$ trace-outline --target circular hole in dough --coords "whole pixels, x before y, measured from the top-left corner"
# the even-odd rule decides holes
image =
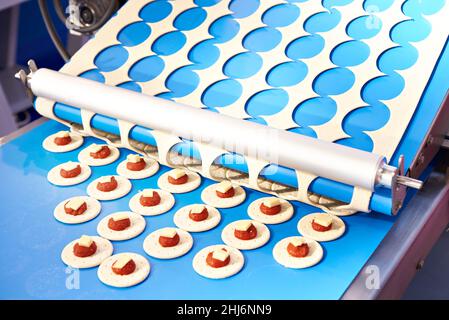
[[[163,174],[159,177],[158,182],[158,186],[162,189],[172,193],[186,193],[194,190],[200,186],[201,182],[201,178],[199,174],[186,170],[185,171],[188,176],[188,180],[185,184],[177,185],[172,184],[168,182],[168,176],[170,173],[170,171]]]
[[[203,189],[201,196],[203,202],[214,207],[221,208],[229,208],[237,206],[243,202],[246,198],[246,193],[244,189],[240,186],[236,185],[232,185],[235,191],[234,196],[229,198],[221,198],[217,196],[216,191],[216,187],[220,184],[213,184]]]
[[[115,241],[119,241],[131,239],[136,237],[141,234],[144,230],[146,225],[146,220],[140,215],[132,212],[126,211],[121,212],[117,212],[109,215],[103,218],[99,223],[97,227],[97,231],[100,236],[109,240]],[[130,226],[124,230],[120,231],[112,230],[108,226],[109,219],[117,215],[122,213],[126,213],[130,220]]]
[[[74,245],[78,242],[79,239],[74,240],[67,245],[66,245],[61,254],[61,258],[64,263],[69,266],[73,268],[90,268],[95,267],[101,264],[101,262],[112,255],[113,249],[112,243],[108,240],[101,237],[95,236],[91,236],[92,240],[96,243],[97,249],[95,253],[91,256],[87,257],[78,257],[74,255],[73,250]]]
[[[70,224],[78,224],[86,222],[91,220],[97,217],[101,210],[101,205],[99,201],[93,198],[86,196],[81,196],[77,197],[72,197],[59,203],[56,207],[54,211],[54,217],[59,221],[63,223]],[[64,209],[65,204],[69,201],[79,198],[86,202],[87,208],[85,212],[80,215],[71,215],[66,213]]]
[[[72,140],[69,144],[61,146],[58,145],[54,143],[54,139],[56,138],[57,134],[57,133],[51,135],[44,139],[42,145],[44,149],[50,152],[58,153],[62,153],[72,151],[78,148],[83,144],[84,140],[82,136],[78,134],[73,132],[69,132],[69,134]]]
[[[298,236],[293,236],[281,240],[274,246],[273,251],[273,257],[277,262],[285,267],[289,268],[298,269],[307,268],[313,266],[317,264],[322,260],[323,256],[323,250],[321,246],[317,241]],[[305,240],[309,248],[309,252],[307,256],[303,257],[293,257],[288,253],[287,248],[291,240],[296,238],[300,238]]]
[[[329,214],[332,218],[332,228],[328,231],[323,232],[315,231],[312,227],[312,222],[317,216],[329,213],[313,213],[307,215],[300,219],[297,226],[299,233],[305,237],[310,238],[317,241],[331,241],[337,239],[343,235],[345,231],[345,223],[339,217]]]
[[[157,173],[159,169],[159,165],[157,161],[153,160],[154,159],[143,158],[146,163],[146,165],[144,169],[139,171],[134,171],[127,169],[126,165],[128,161],[126,160],[122,161],[118,166],[117,169],[117,174],[121,176],[123,176],[129,179],[142,179],[150,177]]]
[[[229,246],[223,245],[214,245],[201,249],[195,256],[192,263],[193,265],[193,269],[199,274],[204,277],[214,279],[221,279],[230,277],[236,274],[243,268],[244,264],[244,257],[242,253],[237,249]],[[228,265],[220,268],[214,268],[208,265],[206,261],[207,255],[211,252],[222,249],[226,249],[230,256],[230,261]]]
[[[206,220],[200,221],[195,221],[190,219],[189,215],[191,208],[196,205],[194,204],[188,205],[183,207],[176,212],[174,216],[174,222],[177,227],[190,232],[201,232],[209,230],[214,228],[220,223],[221,219],[221,215],[219,211],[215,208],[206,204],[205,206],[207,209],[209,214]]]
[[[108,192],[104,192],[97,189],[97,183],[100,181],[101,177],[93,181],[88,185],[87,190],[87,194],[92,197],[98,200],[114,200],[123,197],[129,193],[132,187],[132,185],[130,181],[124,177],[118,176],[114,176],[118,184],[116,189],[112,191]]]
[[[161,259],[171,259],[179,257],[184,255],[189,252],[193,245],[193,239],[191,235],[187,232],[180,229],[176,229],[177,234],[178,234],[180,239],[179,243],[175,246],[171,247],[164,247],[159,244],[159,237],[162,232],[167,229],[174,229],[172,228],[163,228],[155,231],[149,234],[144,240],[143,247],[146,253],[150,256]]]
[[[161,201],[158,205],[154,206],[147,207],[140,204],[140,197],[142,196],[142,192],[138,193],[131,198],[129,204],[130,209],[134,212],[144,216],[153,216],[162,214],[167,212],[173,207],[175,203],[175,199],[172,194],[166,191],[158,189],[150,189],[156,192],[160,195]]]
[[[109,147],[111,152],[109,156],[103,159],[99,159],[93,158],[90,155],[90,146],[87,147],[80,151],[78,158],[79,162],[91,166],[102,166],[107,165],[112,163],[118,159],[120,155],[120,153],[119,149],[113,146],[105,144],[101,144],[98,146],[107,146]]]
[[[80,163],[74,162],[75,164],[79,164],[81,168],[81,173],[77,176],[73,178],[65,178],[60,175],[60,170],[68,163],[63,163],[54,167],[48,172],[47,177],[48,181],[54,185],[59,186],[70,186],[74,185],[79,184],[87,180],[91,175],[91,170],[89,166]]]
[[[260,209],[260,205],[266,200],[273,197],[264,197],[254,201],[249,205],[247,210],[249,217],[257,221],[261,222],[265,224],[279,224],[288,221],[293,216],[294,212],[293,206],[286,200],[282,199],[279,199],[281,206],[281,210],[278,214],[274,215],[269,215],[262,213]]]
[[[235,221],[227,225],[223,230],[221,236],[223,241],[229,246],[242,250],[250,250],[258,248],[263,246],[269,241],[270,237],[270,231],[267,226],[257,221],[253,220],[238,220],[240,221]],[[253,224],[257,231],[257,234],[256,238],[249,240],[243,240],[239,239],[234,236],[234,232],[236,224],[241,221],[249,221]]]
[[[100,281],[107,285],[115,287],[128,287],[136,285],[142,282],[147,278],[150,273],[150,264],[146,258],[138,254],[132,253],[121,253],[112,256],[103,261],[98,269],[97,274]],[[134,272],[128,275],[119,275],[115,274],[112,270],[112,266],[122,255],[126,255],[131,257],[136,264],[136,268]]]

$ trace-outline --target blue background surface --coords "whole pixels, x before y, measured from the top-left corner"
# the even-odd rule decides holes
[[[271,239],[264,247],[251,251],[244,251],[245,267],[239,274],[225,280],[212,280],[204,278],[195,273],[191,265],[192,258],[200,249],[209,245],[221,243],[221,229],[230,222],[248,217],[246,210],[250,202],[265,195],[259,192],[247,189],[247,200],[239,206],[231,209],[221,209],[222,221],[215,229],[203,233],[193,234],[194,248],[185,256],[169,261],[155,259],[147,256],[142,248],[144,238],[151,232],[164,226],[174,226],[173,213],[184,205],[200,202],[201,191],[212,182],[204,180],[198,189],[187,194],[175,195],[176,206],[167,213],[159,216],[145,218],[147,225],[146,229],[139,237],[121,242],[113,242],[115,253],[131,251],[146,256],[152,265],[151,273],[148,279],[138,286],[126,289],[119,289],[106,286],[98,280],[95,268],[80,271],[80,290],[66,290],[66,267],[60,259],[60,253],[66,244],[84,234],[94,235],[99,221],[108,214],[128,209],[129,198],[143,188],[157,188],[157,178],[169,168],[163,167],[155,176],[139,181],[132,181],[133,187],[131,193],[124,198],[113,201],[102,202],[102,212],[94,220],[78,225],[64,225],[53,218],[53,210],[58,203],[72,196],[84,195],[88,183],[103,175],[113,174],[119,161],[124,160],[129,151],[121,150],[121,158],[108,166],[92,168],[93,174],[89,180],[77,186],[60,188],[52,185],[46,180],[47,171],[59,163],[71,160],[76,161],[79,149],[62,155],[46,152],[40,144],[48,134],[62,130],[63,126],[53,121],[49,121],[0,148],[0,175],[4,182],[0,196],[1,209],[0,222],[0,250],[2,257],[0,268],[0,299],[197,299],[335,299],[339,298],[393,224],[394,218],[374,213],[343,217],[347,227],[345,235],[338,240],[322,244],[326,254],[321,263],[309,269],[291,270],[283,267],[275,262],[271,253],[276,242],[286,237],[298,234],[296,226],[301,217],[318,209],[294,201],[295,214],[291,221],[270,227]],[[88,138],[83,146],[87,146],[96,139]]]

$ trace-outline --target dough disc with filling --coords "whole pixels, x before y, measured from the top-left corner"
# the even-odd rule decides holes
[[[61,254],[61,258],[64,263],[69,266],[73,268],[90,268],[98,266],[103,261],[112,255],[113,247],[110,241],[101,237],[95,236],[91,236],[92,240],[96,243],[97,249],[95,253],[91,256],[87,257],[78,257],[74,255],[73,250],[74,245],[78,242],[79,239],[74,240],[67,245],[63,250]]]
[[[79,184],[87,180],[91,175],[91,171],[90,167],[84,164],[79,163],[75,162],[75,163],[80,165],[81,173],[77,176],[73,178],[65,178],[60,175],[60,170],[68,163],[63,163],[58,165],[54,167],[48,172],[47,177],[48,181],[54,185],[59,186],[70,186],[74,185]]]
[[[117,169],[117,174],[121,176],[123,176],[129,179],[142,179],[150,177],[157,173],[159,169],[159,165],[157,161],[151,159],[145,158],[143,158],[146,164],[145,168],[142,170],[138,171],[134,171],[127,169],[127,160],[122,161],[118,166]]]
[[[147,278],[150,273],[150,264],[146,258],[138,254],[132,253],[121,253],[112,256],[103,261],[98,269],[97,274],[100,281],[107,285],[115,287],[128,287],[136,285],[142,282]],[[115,274],[112,270],[112,265],[123,255],[128,255],[132,258],[136,265],[134,272],[128,275],[119,275]]]
[[[101,210],[101,205],[99,201],[93,198],[86,196],[81,196],[77,197],[72,197],[59,203],[56,207],[54,211],[54,218],[63,223],[70,224],[78,224],[86,222],[91,220],[97,217]],[[86,211],[80,215],[70,215],[65,212],[64,207],[67,202],[77,198],[81,198],[86,203],[87,207]]]
[[[136,237],[142,233],[145,229],[146,223],[145,219],[141,215],[131,212],[125,211],[123,212],[117,212],[109,215],[103,218],[99,223],[97,227],[97,231],[100,236],[109,240],[115,241],[119,241],[131,239]],[[128,214],[131,224],[129,227],[124,230],[120,231],[113,230],[108,227],[108,223],[110,218],[119,214],[124,213]]]
[[[177,227],[190,232],[201,232],[209,230],[214,228],[220,223],[221,219],[221,215],[219,211],[215,208],[206,204],[205,206],[207,209],[209,214],[206,220],[200,221],[195,221],[189,218],[189,213],[191,209],[196,204],[191,204],[193,205],[188,205],[183,207],[176,212],[174,216],[174,222]]]
[[[172,184],[168,182],[168,178],[170,171],[163,174],[159,177],[158,182],[158,186],[162,189],[172,193],[186,193],[194,190],[199,187],[201,183],[201,179],[200,175],[196,173],[191,171],[185,170],[185,171],[188,176],[188,180],[185,184],[177,185]]]
[[[118,159],[120,155],[120,153],[119,149],[113,146],[104,144],[102,144],[98,146],[108,146],[111,152],[109,156],[103,159],[99,159],[93,158],[90,155],[90,146],[87,147],[80,151],[78,158],[79,162],[91,166],[102,166],[107,165],[112,163]]]
[[[246,198],[246,193],[244,189],[240,186],[236,185],[232,185],[234,189],[235,193],[233,197],[229,198],[221,198],[216,195],[216,188],[218,184],[212,184],[204,189],[201,194],[201,198],[203,202],[214,207],[219,208],[229,208],[237,206],[243,202]]]
[[[171,259],[182,256],[189,252],[193,245],[193,239],[191,235],[187,232],[180,229],[176,229],[177,234],[179,235],[180,241],[176,246],[172,247],[164,247],[159,244],[159,237],[162,232],[169,228],[163,228],[155,231],[149,234],[144,240],[143,247],[146,253],[151,256],[156,258],[163,259]]]
[[[243,268],[244,264],[244,257],[242,253],[237,249],[229,246],[223,245],[213,245],[202,249],[195,256],[192,263],[195,271],[202,276],[207,278],[214,279],[220,279],[230,277],[236,274]],[[215,250],[221,250],[222,248],[226,249],[230,256],[230,261],[228,265],[220,268],[214,268],[208,265],[206,262],[207,255],[211,252]]]
[[[114,176],[117,182],[117,187],[115,190],[108,192],[104,192],[97,189],[97,184],[101,178],[101,177],[93,181],[88,185],[87,190],[87,194],[92,197],[98,200],[114,200],[125,196],[131,191],[132,185],[130,181],[124,177],[118,176]]]
[[[56,138],[57,134],[57,133],[51,135],[44,139],[42,145],[44,149],[50,152],[58,153],[62,153],[72,151],[78,148],[83,144],[84,140],[82,136],[78,134],[73,132],[69,132],[69,134],[72,140],[69,144],[60,146],[54,143],[54,139]]]
[[[142,192],[138,193],[131,198],[129,204],[130,209],[134,212],[144,216],[153,216],[162,214],[167,212],[173,207],[175,203],[175,199],[172,194],[166,191],[158,189],[150,189],[156,191],[159,195],[162,201],[158,205],[146,207],[140,204],[140,197],[142,196]]]
[[[276,261],[280,264],[288,268],[298,269],[310,267],[320,262],[323,257],[323,250],[321,246],[317,241],[310,239],[298,236],[293,236],[281,240],[274,246],[273,251],[273,256]],[[304,239],[309,247],[309,252],[307,256],[303,257],[294,257],[289,254],[287,250],[287,247],[293,238],[300,238]]]
[[[332,217],[332,228],[328,231],[323,232],[315,231],[312,227],[311,222],[318,216],[323,214],[327,214],[329,213],[313,213],[307,215],[300,219],[297,226],[299,233],[305,237],[310,238],[317,241],[331,241],[336,239],[340,237],[344,234],[345,230],[345,223],[339,217],[328,214]]]
[[[235,248],[242,250],[250,250],[258,248],[263,246],[269,241],[270,237],[270,231],[267,226],[257,221],[253,220],[238,220],[240,221],[235,221],[227,225],[223,230],[221,236],[223,241],[228,245]],[[251,222],[257,230],[257,235],[254,239],[248,240],[243,240],[239,239],[234,236],[234,232],[236,224],[241,221],[251,221]]]
[[[281,210],[278,214],[274,215],[269,215],[262,213],[260,209],[260,205],[267,199],[273,198],[271,197],[264,197],[266,198],[261,198],[254,201],[249,205],[247,210],[249,217],[257,221],[261,222],[265,224],[279,224],[289,220],[293,216],[294,212],[293,206],[285,199],[279,199],[281,206]]]

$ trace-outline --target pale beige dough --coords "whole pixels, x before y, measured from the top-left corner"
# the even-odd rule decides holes
[[[223,242],[228,245],[235,248],[242,250],[250,250],[258,248],[263,246],[269,241],[270,237],[270,231],[267,226],[257,221],[253,220],[239,220],[231,223],[226,226],[223,230],[221,235]],[[254,239],[248,240],[240,240],[234,236],[234,232],[236,225],[239,221],[251,221],[257,231],[257,235]]]
[[[193,239],[191,235],[186,231],[180,229],[176,229],[177,234],[179,235],[180,241],[176,246],[172,247],[164,247],[159,244],[159,237],[163,231],[168,228],[163,228],[155,231],[149,234],[144,240],[143,247],[146,253],[151,256],[160,259],[171,259],[182,256],[189,252],[193,245]]]
[[[332,215],[332,228],[328,231],[323,232],[315,231],[312,227],[311,222],[318,216],[324,214],[329,214],[327,213],[313,213],[307,215],[300,219],[297,226],[299,233],[305,237],[310,238],[317,241],[331,241],[337,239],[343,235],[345,231],[345,225],[343,221],[339,217]]]
[[[141,215],[131,212],[117,212],[109,215],[103,218],[99,223],[97,227],[97,231],[100,236],[109,240],[115,241],[119,241],[128,240],[136,237],[142,233],[145,229],[146,223],[145,219]],[[121,213],[126,213],[129,217],[131,225],[124,230],[120,231],[112,230],[108,226],[109,219]]]
[[[71,178],[65,178],[60,175],[60,171],[66,163],[61,164],[54,167],[48,172],[47,176],[47,180],[51,183],[57,186],[70,186],[74,185],[79,184],[87,180],[91,175],[91,171],[90,167],[84,164],[78,163],[81,168],[81,173],[77,177]]]
[[[97,217],[101,210],[101,205],[99,201],[93,198],[86,196],[81,196],[77,197],[72,197],[61,202],[57,205],[54,211],[54,218],[63,223],[70,224],[77,224],[86,222],[91,220]],[[66,213],[64,209],[65,204],[69,201],[76,198],[80,198],[84,200],[87,206],[87,210],[83,214],[75,216]]]
[[[90,154],[89,146],[80,151],[78,158],[79,162],[91,166],[102,166],[107,165],[112,163],[118,159],[120,155],[120,153],[119,149],[113,146],[104,144],[99,144],[99,146],[107,146],[109,147],[111,152],[109,156],[103,159],[96,159],[91,157]]]
[[[173,207],[175,203],[175,199],[171,193],[163,190],[157,189],[150,189],[156,192],[160,195],[161,201],[158,205],[149,207],[142,206],[140,203],[140,199],[142,192],[138,193],[131,198],[129,204],[130,209],[134,212],[144,216],[153,216],[162,214],[167,212]]]
[[[281,210],[278,214],[274,215],[267,215],[261,212],[260,205],[267,199],[273,198],[271,197],[264,197],[254,201],[249,205],[247,210],[249,217],[257,221],[261,222],[265,224],[279,224],[289,220],[293,216],[294,212],[293,206],[286,200],[280,198],[279,200],[281,204]]]
[[[100,281],[107,285],[120,288],[134,286],[142,282],[147,278],[150,273],[150,264],[146,258],[138,254],[132,253],[121,253],[112,256],[103,261],[98,269],[97,274]],[[119,275],[115,274],[112,270],[112,265],[123,255],[128,255],[132,258],[136,265],[136,268],[134,272],[128,275]]]
[[[73,268],[90,268],[98,266],[103,261],[112,255],[113,249],[112,243],[108,240],[101,237],[95,236],[91,236],[92,240],[96,243],[97,249],[95,253],[91,256],[87,257],[78,257],[74,255],[73,250],[74,245],[78,242],[79,239],[75,239],[67,245],[66,245],[61,254],[61,258],[64,263],[69,266]]]
[[[201,232],[213,229],[220,223],[221,219],[221,215],[219,211],[215,208],[209,205],[204,205],[208,210],[209,215],[207,219],[202,221],[195,221],[189,218],[189,213],[191,209],[196,204],[191,204],[193,205],[188,205],[183,207],[176,212],[174,216],[174,222],[176,226],[184,230],[191,232]]]
[[[194,258],[192,263],[195,271],[202,276],[207,278],[214,279],[221,279],[230,277],[236,274],[243,268],[244,264],[244,257],[242,253],[237,249],[232,247],[220,244],[221,245],[214,245],[204,248],[197,253]],[[206,263],[206,258],[209,253],[223,248],[230,254],[230,261],[228,265],[220,268],[214,268],[210,266]]]
[[[229,198],[221,198],[216,195],[216,188],[219,184],[212,184],[207,187],[202,191],[201,198],[203,202],[214,207],[219,208],[229,208],[237,206],[241,204],[246,198],[246,193],[244,189],[240,186],[232,184],[235,191],[234,197]]]
[[[72,140],[69,144],[62,146],[56,145],[54,142],[55,136],[56,138],[57,133],[51,135],[44,139],[42,145],[44,149],[50,152],[58,153],[62,153],[72,151],[78,148],[83,144],[84,140],[82,136],[78,134],[73,132],[69,132],[69,134]]]
[[[114,176],[117,181],[117,187],[115,190],[108,192],[104,192],[97,189],[97,184],[101,178],[101,177],[93,181],[88,185],[87,190],[87,194],[92,197],[98,200],[114,200],[126,196],[130,191],[132,187],[131,182],[127,179],[123,177],[119,176]]]
[[[321,246],[317,241],[310,239],[302,237],[296,236],[285,238],[276,243],[273,249],[273,256],[276,261],[280,264],[288,268],[298,269],[311,267],[317,264],[322,260],[323,256],[323,250]],[[287,250],[287,246],[293,238],[300,238],[304,239],[309,247],[309,252],[307,256],[303,257],[294,257],[289,254]]]
[[[201,176],[194,172],[188,170],[184,170],[188,176],[188,181],[184,184],[178,185],[170,184],[168,181],[168,176],[170,171],[163,174],[159,177],[158,182],[158,186],[162,189],[172,193],[186,193],[194,190],[200,186],[201,182]]]
[[[126,165],[128,161],[126,160],[122,161],[118,166],[117,169],[117,174],[121,176],[123,176],[129,179],[142,179],[150,177],[157,173],[159,169],[159,165],[157,161],[153,160],[154,159],[143,158],[146,163],[146,165],[144,169],[140,171],[134,171],[127,169]]]

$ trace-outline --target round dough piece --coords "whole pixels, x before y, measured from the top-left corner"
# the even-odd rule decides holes
[[[172,194],[166,191],[158,189],[150,189],[156,192],[160,195],[161,201],[158,205],[154,206],[146,207],[140,204],[140,199],[142,192],[138,193],[131,198],[129,204],[130,209],[134,212],[144,216],[154,216],[162,214],[167,212],[173,207],[175,203],[175,199]]]
[[[97,272],[98,277],[100,281],[107,285],[115,287],[128,287],[136,285],[142,282],[147,278],[150,273],[150,264],[146,258],[138,254],[132,253],[121,253],[112,256],[103,261],[100,266]],[[136,268],[134,272],[128,275],[119,275],[115,274],[112,270],[112,265],[123,255],[127,255],[131,257],[136,264]]]
[[[112,243],[108,240],[101,237],[95,236],[91,236],[92,240],[96,243],[97,250],[92,256],[86,257],[79,257],[75,256],[73,252],[73,248],[79,239],[75,239],[67,245],[66,245],[61,254],[61,258],[64,263],[69,266],[73,268],[90,268],[98,266],[103,261],[112,255],[113,251]]]
[[[281,210],[278,214],[274,215],[269,215],[262,213],[260,209],[260,205],[266,200],[273,197],[264,197],[254,201],[249,205],[247,210],[249,217],[257,221],[261,222],[265,224],[279,224],[289,220],[293,216],[294,212],[293,206],[286,200],[278,198],[281,204]]]
[[[189,252],[193,245],[193,239],[191,235],[187,232],[180,229],[176,229],[180,239],[179,243],[173,247],[164,247],[159,244],[159,237],[162,232],[167,229],[174,229],[172,228],[161,228],[149,234],[144,240],[143,247],[146,253],[150,256],[161,259],[171,259],[182,256]]]
[[[127,211],[122,212],[117,212],[109,215],[103,218],[99,223],[97,227],[97,231],[100,236],[109,240],[115,241],[119,241],[131,239],[136,237],[141,234],[144,230],[146,225],[146,221],[141,215]],[[109,219],[117,215],[122,213],[126,213],[129,217],[131,225],[124,230],[120,231],[112,230],[108,226]]]
[[[331,241],[336,239],[340,237],[344,234],[345,230],[345,224],[342,219],[336,216],[332,215],[332,227],[329,231],[321,232],[315,231],[312,227],[311,222],[318,216],[324,214],[329,214],[327,213],[313,213],[307,215],[300,219],[297,226],[299,233],[305,237],[310,238],[317,241]]]
[[[123,161],[118,165],[117,170],[117,174],[121,176],[123,176],[129,179],[142,179],[150,177],[157,173],[158,169],[159,171],[159,166],[158,162],[152,159],[147,158],[143,158],[146,164],[145,168],[143,170],[137,171],[128,170],[126,165],[128,161],[126,160]]]
[[[80,163],[74,162],[75,164],[79,164],[81,168],[81,173],[77,177],[71,178],[65,178],[60,175],[60,170],[68,163],[63,163],[54,167],[48,172],[47,177],[48,181],[54,185],[59,186],[70,186],[74,185],[79,184],[87,180],[91,175],[91,170],[89,166]]]
[[[162,189],[172,193],[186,193],[194,190],[199,187],[201,183],[201,179],[200,175],[196,173],[191,171],[185,170],[185,171],[188,176],[188,181],[184,184],[178,185],[170,184],[168,181],[168,176],[170,171],[163,174],[159,177],[158,182],[158,186]]]
[[[285,267],[289,268],[298,269],[307,268],[313,266],[317,264],[322,260],[323,256],[323,250],[321,246],[317,241],[310,239],[298,236],[293,236],[281,240],[274,246],[273,251],[273,257],[277,262]],[[305,240],[309,248],[309,252],[307,256],[303,257],[293,257],[288,253],[287,248],[291,240],[296,238],[300,238]]]
[[[59,203],[56,207],[54,211],[54,217],[59,221],[63,223],[70,224],[78,224],[86,222],[91,220],[97,217],[101,210],[101,205],[99,201],[93,198],[86,196],[81,196],[77,197],[72,197]],[[68,201],[80,198],[86,203],[87,207],[86,211],[80,215],[71,215],[66,213],[64,209],[65,205]]]
[[[196,204],[191,204],[193,205],[188,205],[183,207],[176,212],[174,216],[174,222],[177,227],[190,232],[201,232],[209,230],[214,228],[220,223],[221,219],[221,215],[219,211],[215,208],[209,205],[205,205],[209,213],[208,218],[202,221],[195,221],[189,218],[189,213],[191,209]]]
[[[242,250],[250,250],[258,248],[263,246],[269,241],[270,237],[270,231],[267,226],[257,221],[253,220],[239,220],[231,223],[226,226],[223,230],[221,236],[223,241],[228,245],[235,248]],[[241,221],[250,221],[254,226],[257,230],[257,234],[256,238],[249,240],[240,240],[234,236],[234,232],[236,224]]]
[[[202,201],[207,204],[217,208],[229,208],[237,206],[243,202],[246,198],[246,193],[244,189],[240,186],[236,185],[232,185],[234,189],[235,193],[233,197],[229,198],[221,198],[216,195],[216,188],[218,184],[213,184],[203,189],[201,196]]]
[[[42,145],[44,149],[50,152],[58,153],[62,153],[72,151],[78,148],[83,144],[84,140],[82,136],[78,134],[73,132],[69,132],[69,134],[72,140],[69,144],[61,146],[58,145],[54,143],[54,139],[55,139],[58,133],[53,134],[44,139]]]
[[[87,147],[80,151],[78,158],[79,162],[91,166],[102,166],[107,165],[112,163],[118,159],[120,155],[120,153],[119,149],[113,146],[105,144],[101,144],[98,146],[107,146],[109,147],[111,152],[109,156],[103,159],[96,159],[91,157],[90,154],[90,146]]]
[[[118,184],[116,189],[112,191],[108,192],[104,192],[97,189],[97,184],[101,178],[101,177],[93,181],[88,185],[87,190],[87,194],[92,197],[98,200],[114,200],[126,196],[130,191],[132,187],[131,182],[127,178],[119,176],[114,176]]]
[[[236,274],[243,268],[244,264],[244,257],[242,253],[237,249],[229,246],[223,245],[213,245],[202,249],[195,256],[193,260],[193,267],[196,272],[202,276],[207,278],[216,279],[221,279],[225,278],[230,277]],[[216,250],[220,250],[222,249],[226,249],[230,256],[230,261],[228,265],[220,268],[214,268],[208,265],[206,262],[207,255],[211,252]]]

